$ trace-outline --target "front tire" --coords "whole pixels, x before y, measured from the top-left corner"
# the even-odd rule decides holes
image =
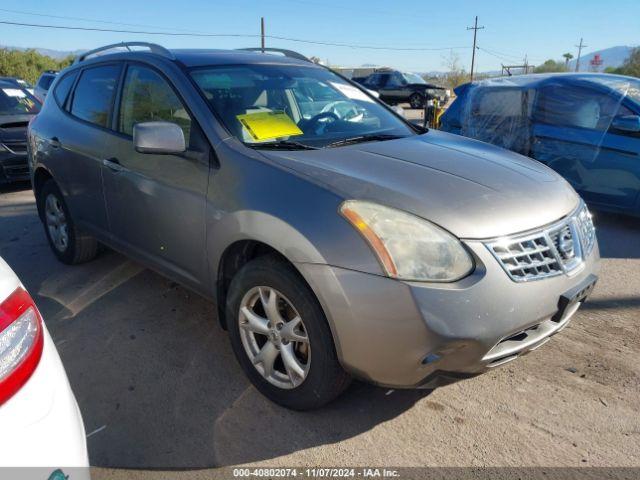
[[[38,199],[43,224],[48,241],[53,252],[60,261],[66,264],[77,264],[89,261],[96,256],[98,249],[98,244],[95,238],[80,232],[76,227],[61,192],[53,180],[47,180],[39,192]]]
[[[324,314],[315,296],[296,271],[284,261],[274,256],[264,256],[251,261],[239,270],[232,280],[229,290],[226,313],[232,347],[241,366],[255,387],[269,399],[285,407],[297,410],[306,410],[320,407],[334,399],[348,387],[351,379],[338,362],[332,336]]]

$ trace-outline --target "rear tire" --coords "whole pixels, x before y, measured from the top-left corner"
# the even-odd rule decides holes
[[[226,315],[232,347],[239,363],[255,387],[269,399],[285,407],[297,410],[307,410],[321,407],[341,394],[350,384],[351,378],[342,368],[338,361],[332,336],[325,316],[314,294],[295,270],[289,264],[275,256],[264,256],[251,261],[241,268],[233,278],[229,288]],[[277,314],[269,309],[272,295]],[[267,358],[267,349],[275,360],[261,360]],[[291,333],[295,322],[295,337]],[[296,358],[290,360],[292,351]]]
[[[84,234],[76,228],[63,196],[55,182],[51,179],[46,181],[40,190],[38,200],[44,229],[52,251],[61,262],[69,265],[82,263],[91,260],[96,256],[98,249],[98,243],[94,237]]]
[[[409,102],[411,107],[414,109],[424,108],[424,98],[421,94],[417,93],[413,93],[409,98]]]

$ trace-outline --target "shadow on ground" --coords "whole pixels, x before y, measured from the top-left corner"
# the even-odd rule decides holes
[[[319,411],[303,413],[288,411],[269,402],[251,387],[233,357],[227,336],[215,320],[215,309],[211,303],[114,252],[105,251],[95,261],[70,268],[57,262],[49,249],[30,194],[21,187],[13,187],[0,196],[0,255],[13,267],[36,300],[60,353],[85,420],[91,463],[96,466],[178,469],[230,465],[265,460],[353,437],[403,413],[429,393],[422,391],[388,391],[356,382],[339,400]],[[640,229],[637,219],[597,213],[596,220],[602,256],[616,258],[640,258]],[[638,298],[630,297],[588,302],[585,308],[601,309],[638,307]]]
[[[97,466],[140,468],[197,468],[260,461],[352,437],[402,413],[429,393],[424,391],[389,391],[356,382],[338,401],[319,411],[303,413],[289,411],[272,404],[251,387],[234,358],[226,334],[219,326],[211,303],[114,252],[105,250],[95,261],[72,267],[59,264],[49,250],[32,201],[25,193],[9,201],[0,199],[0,254],[14,269],[34,297],[60,353],[84,418],[91,464]]]
[[[640,258],[640,218],[629,216],[616,214],[600,211],[593,211],[601,257],[606,258]]]
[[[16,192],[31,189],[31,184],[28,180],[23,182],[17,182],[6,184],[0,184],[0,195],[6,193]]]

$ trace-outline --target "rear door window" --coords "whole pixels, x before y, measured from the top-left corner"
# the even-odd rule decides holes
[[[522,115],[523,111],[523,91],[519,89],[495,89],[489,89],[484,92],[481,91],[475,94],[472,110],[473,116],[491,117],[518,117]]]
[[[386,86],[392,88],[398,88],[403,86],[407,84],[406,80],[398,73],[395,73],[387,77],[388,81]]]
[[[381,74],[378,82],[378,86],[381,87],[386,87],[390,79],[391,75],[389,74]]]
[[[38,87],[39,87],[47,91],[55,77],[56,76],[48,74],[50,75],[45,75],[41,76],[38,82]]]
[[[93,67],[83,70],[74,92],[70,111],[72,115],[86,121],[102,127],[108,127],[114,96],[116,91],[121,65],[111,64]]]

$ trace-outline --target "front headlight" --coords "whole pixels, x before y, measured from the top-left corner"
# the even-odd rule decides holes
[[[366,201],[348,200],[341,205],[340,212],[362,235],[374,251],[388,276],[404,280],[443,282],[455,281],[469,274],[474,268],[473,260],[460,241],[454,236],[437,226],[412,214]]]

